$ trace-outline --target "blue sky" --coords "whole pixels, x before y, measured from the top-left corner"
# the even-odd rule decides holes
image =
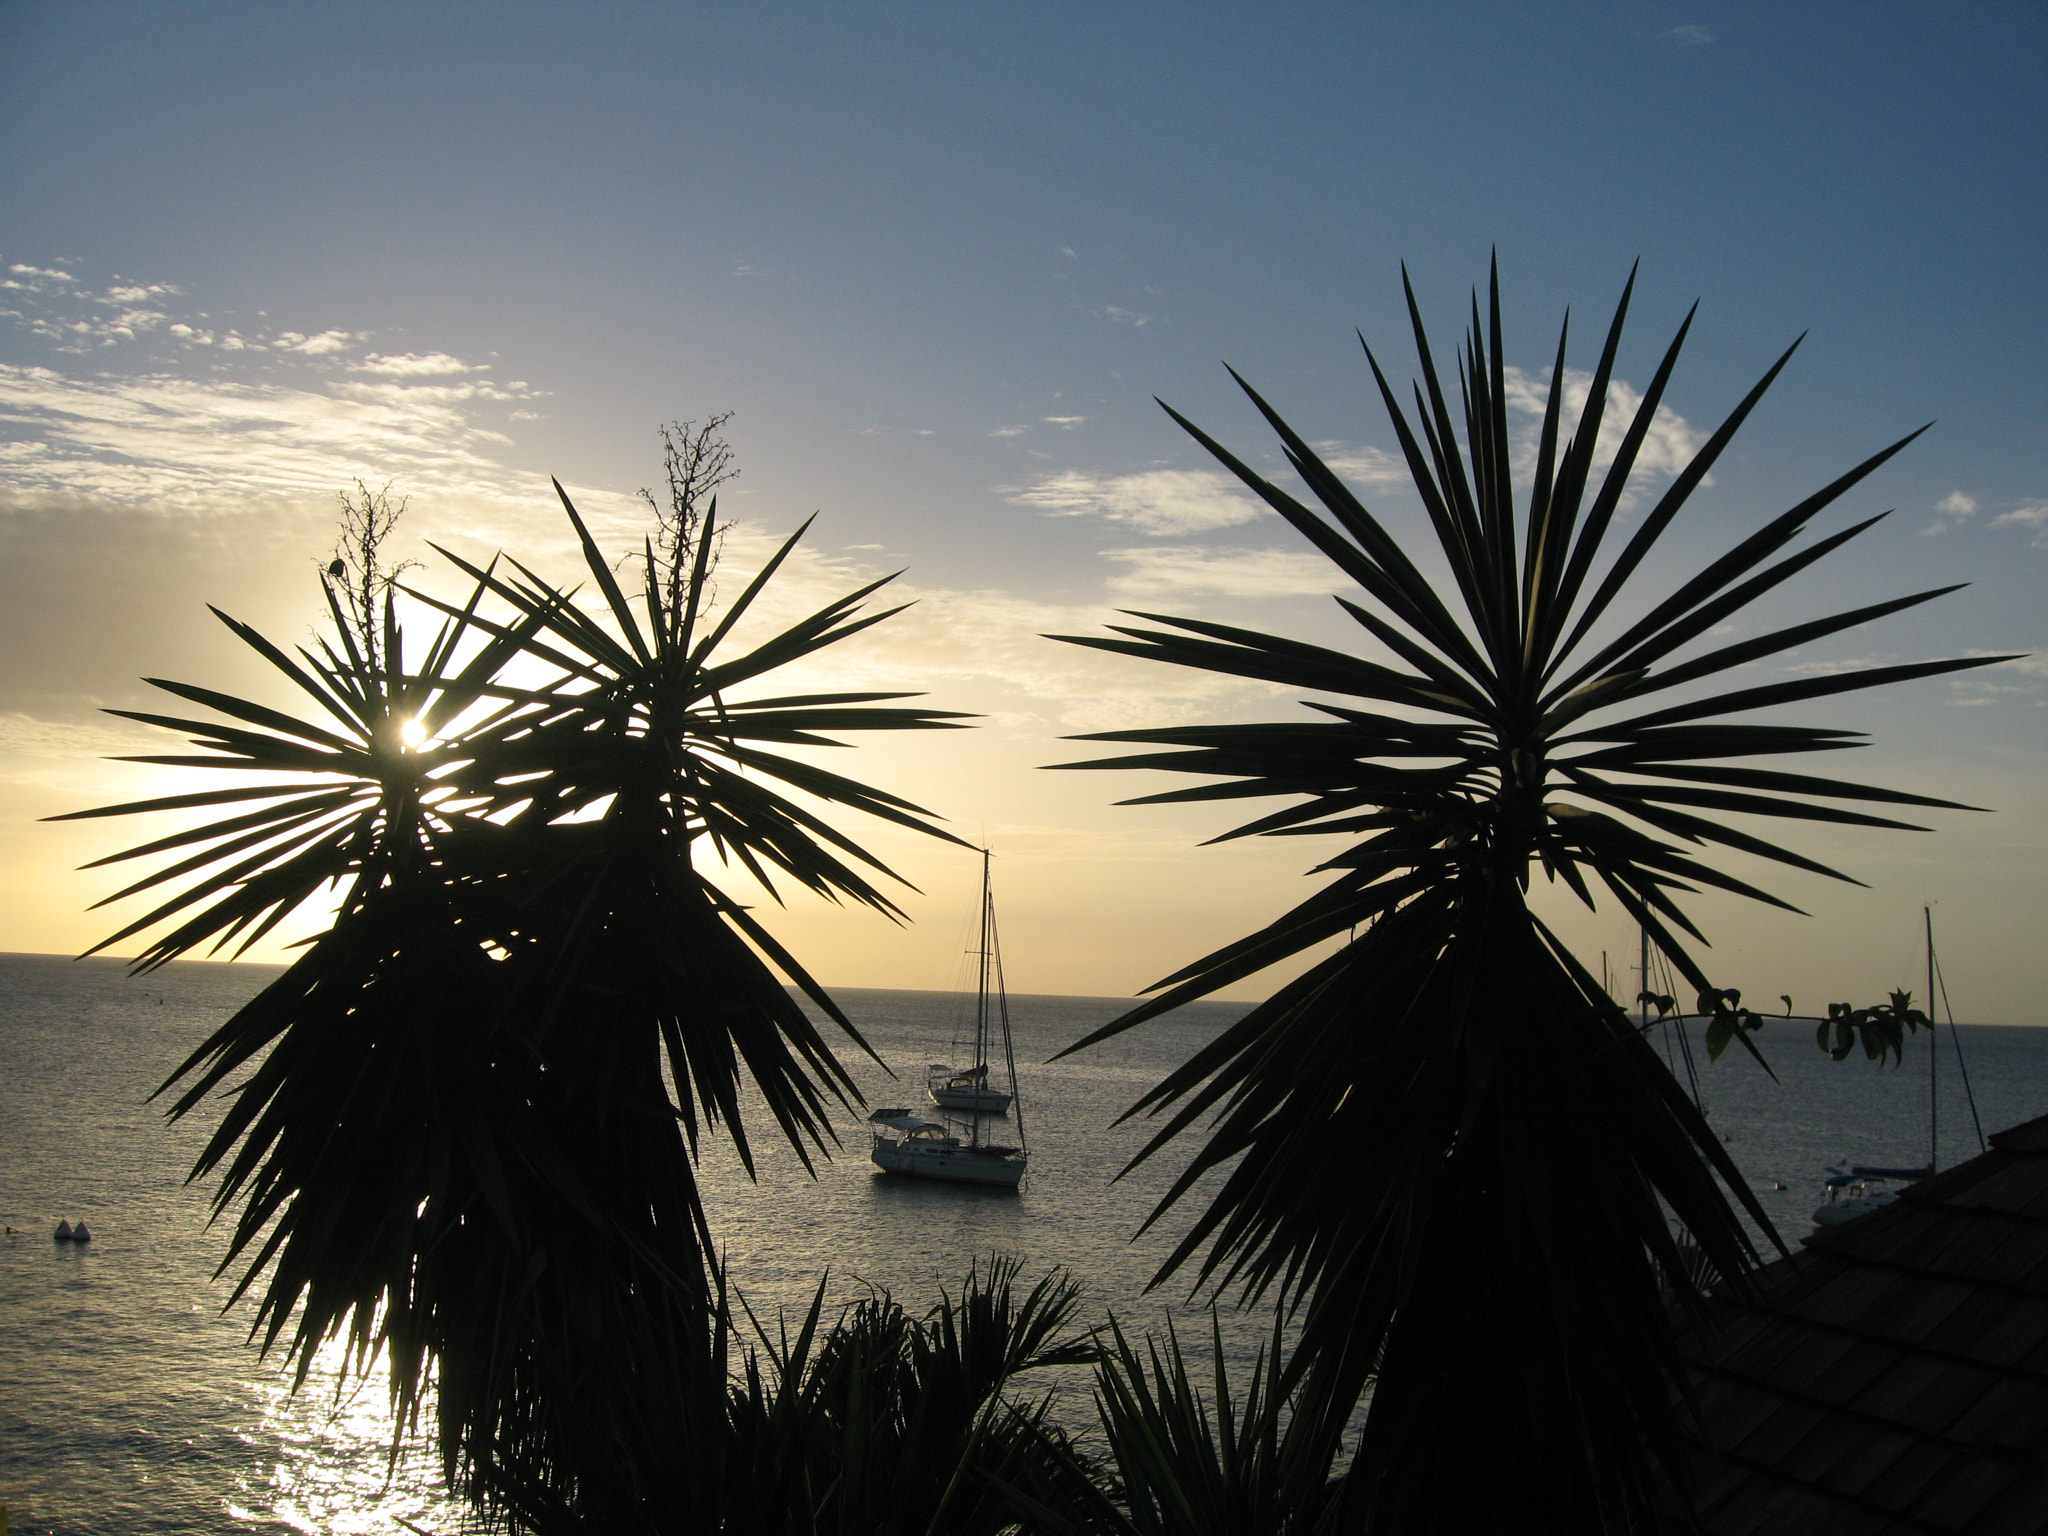
[[[2048,454],[2042,447],[2045,15],[2037,6],[704,6],[20,5],[0,16],[0,837],[0,948],[69,950],[99,936],[105,876],[70,873],[119,832],[31,822],[134,787],[101,756],[140,744],[96,709],[140,702],[139,674],[240,679],[209,600],[291,639],[311,624],[335,492],[357,475],[412,497],[411,536],[566,558],[544,477],[557,473],[622,542],[634,529],[631,492],[657,478],[656,422],[734,409],[733,563],[821,510],[791,600],[899,567],[918,606],[836,676],[899,680],[989,718],[977,733],[862,753],[864,768],[998,845],[1014,981],[1030,990],[1129,993],[1303,894],[1301,844],[1193,848],[1223,823],[1189,811],[1114,809],[1122,779],[1038,772],[1073,731],[1191,719],[1288,718],[1289,699],[1053,647],[1037,633],[1095,629],[1120,605],[1193,612],[1335,637],[1330,578],[1278,522],[1235,494],[1152,401],[1160,395],[1266,466],[1272,444],[1220,367],[1227,358],[1343,463],[1369,501],[1412,529],[1355,330],[1404,378],[1403,261],[1445,352],[1497,249],[1514,363],[1539,380],[1569,306],[1582,368],[1632,262],[1643,264],[1621,375],[1639,388],[1690,303],[1702,306],[1656,442],[1674,465],[1796,335],[1809,337],[1671,546],[1672,574],[1926,420],[1938,424],[1837,514],[1897,513],[1811,577],[1784,611],[1805,613],[1957,580],[1971,590],[1785,665],[2040,649],[2048,608]],[[1866,1000],[1907,979],[1918,905],[1933,901],[1964,1016],[2045,1023],[2040,892],[2048,809],[2039,771],[2048,671],[2034,661],[1833,705],[1827,720],[1874,731],[1858,772],[1996,809],[1996,816],[1936,815],[1933,834],[1810,835],[1800,843],[1873,887],[1767,880],[1816,915],[1796,923],[1709,903],[1719,974],[1755,993]],[[829,982],[944,986],[973,861],[885,836],[876,841],[924,890],[911,931],[797,907],[779,921]],[[1581,948],[1628,947],[1625,923],[1571,918]]]

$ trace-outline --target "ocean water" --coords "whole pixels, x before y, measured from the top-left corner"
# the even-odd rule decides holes
[[[381,1386],[337,1388],[327,1368],[298,1393],[246,1343],[246,1309],[222,1311],[228,1288],[213,1276],[224,1238],[208,1227],[207,1189],[183,1182],[206,1125],[168,1126],[146,1097],[216,1024],[274,973],[269,967],[182,964],[132,979],[117,962],[0,955],[0,1220],[19,1231],[0,1238],[0,1495],[19,1534],[130,1536],[152,1533],[461,1531],[461,1512],[440,1496],[432,1455],[411,1444],[396,1459]],[[856,1114],[842,1116],[843,1153],[814,1178],[764,1134],[757,1139],[759,1179],[750,1183],[729,1151],[711,1151],[703,1174],[708,1204],[736,1283],[761,1315],[805,1305],[823,1275],[835,1298],[882,1286],[918,1310],[986,1253],[1016,1256],[1030,1275],[1063,1264],[1086,1285],[1089,1320],[1111,1313],[1143,1330],[1174,1316],[1207,1332],[1206,1313],[1177,1286],[1144,1289],[1186,1218],[1138,1231],[1185,1155],[1169,1153],[1116,1180],[1148,1130],[1113,1121],[1143,1090],[1242,1012],[1238,1005],[1200,1005],[1071,1059],[1045,1059],[1127,1006],[1122,1000],[1025,996],[1011,999],[1032,1173],[1020,1194],[891,1179],[866,1162],[867,1132]],[[1827,1164],[1925,1162],[1928,1139],[1926,1044],[1914,1041],[1904,1069],[1828,1061],[1813,1048],[1810,1029],[1784,1024],[1763,1037],[1778,1083],[1735,1054],[1700,1072],[1709,1115],[1789,1242],[1806,1233]],[[871,1105],[918,1103],[926,1062],[946,1059],[957,1003],[947,994],[849,990],[839,996],[882,1060],[846,1055]],[[1968,1025],[1958,1030],[1987,1132],[2048,1111],[2048,1031]],[[1951,1054],[1942,1058],[1941,1159],[1944,1166],[1978,1150]],[[1265,1333],[1257,1318],[1225,1318],[1226,1353],[1245,1359]],[[58,1218],[88,1220],[96,1239],[83,1249],[49,1240]]]

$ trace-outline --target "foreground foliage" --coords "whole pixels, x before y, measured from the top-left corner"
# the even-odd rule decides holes
[[[990,1536],[1016,1524],[1020,1485],[1046,1491],[1067,1504],[1095,1472],[1050,1417],[1051,1394],[1022,1402],[1010,1394],[1018,1378],[1050,1367],[1093,1364],[1101,1355],[1090,1336],[1067,1332],[1078,1302],[1079,1286],[1056,1270],[1017,1297],[1017,1261],[997,1258],[969,1272],[957,1294],[948,1292],[920,1319],[884,1292],[851,1305],[831,1326],[822,1325],[824,1282],[794,1334],[755,1327],[761,1348],[748,1351],[730,1395],[730,1435],[722,1450],[719,1519],[701,1528],[738,1532],[819,1533],[903,1531]]]
[[[1714,679],[1942,595],[1932,590],[1734,640],[1714,640],[1758,601],[1874,524],[1872,517],[1795,547],[1817,517],[1912,440],[1909,434],[1755,530],[1672,589],[1638,593],[1650,555],[1790,357],[1781,356],[1652,504],[1625,520],[1624,499],[1692,318],[1680,327],[1600,473],[1598,453],[1632,281],[1615,312],[1575,423],[1567,418],[1566,338],[1560,337],[1520,506],[1497,275],[1483,320],[1476,296],[1452,391],[1442,381],[1411,289],[1408,302],[1421,371],[1411,419],[1368,348],[1367,356],[1448,577],[1443,592],[1296,430],[1240,379],[1315,502],[1313,510],[1169,407],[1176,420],[1355,584],[1362,600],[1336,599],[1383,661],[1200,619],[1141,613],[1111,636],[1058,636],[1075,644],[1309,690],[1323,720],[1109,732],[1086,738],[1166,749],[1062,766],[1165,770],[1213,780],[1128,803],[1283,797],[1291,802],[1225,835],[1346,835],[1318,893],[1261,929],[1157,983],[1156,997],[1075,1046],[1075,1050],[1334,940],[1343,941],[1151,1091],[1132,1110],[1164,1117],[1147,1156],[1205,1117],[1214,1128],[1166,1199],[1170,1205],[1214,1169],[1228,1173],[1165,1266],[1280,1300],[1302,1323],[1286,1378],[1327,1425],[1342,1422],[1374,1382],[1365,1428],[1334,1519],[1342,1530],[1630,1529],[1654,1520],[1679,1476],[1683,1395],[1664,1298],[1700,1299],[1673,1218],[1715,1273],[1738,1278],[1757,1258],[1723,1188],[1768,1232],[1770,1224],[1716,1137],[1620,1009],[1527,904],[1536,870],[1592,905],[1598,889],[1616,898],[1714,1012],[1682,897],[1709,888],[1797,910],[1704,857],[1715,847],[1838,879],[1847,876],[1734,824],[1757,816],[1887,829],[1906,825],[1857,806],[1958,807],[1930,797],[1754,764],[1754,759],[1859,746],[1854,730],[1726,718],[1986,664],[1996,657],[1933,661],[1714,687]]]
[[[1281,1384],[1281,1338],[1253,1359],[1248,1381],[1239,1390],[1229,1378],[1221,1329],[1212,1312],[1210,1377],[1206,1394],[1170,1324],[1164,1344],[1148,1336],[1141,1351],[1112,1320],[1111,1346],[1098,1367],[1094,1399],[1104,1454],[1092,1464],[1062,1445],[1055,1447],[1055,1476],[1042,1477],[1026,1497],[1012,1496],[1026,1530],[1046,1536],[1305,1536],[1321,1528],[1332,1503],[1327,1476],[1338,1446],[1328,1421],[1299,1411]]]
[[[1237,1530],[1283,1503],[1274,1473],[1281,1396],[1262,1366],[1237,1430],[1220,1373],[1223,1469],[1174,1492],[1176,1458],[1209,1448],[1206,1412],[1174,1344],[1146,1368],[1120,1334],[1110,1356],[1072,1326],[1078,1287],[1057,1273],[1022,1291],[1014,1261],[990,1260],[920,1317],[881,1293],[827,1317],[824,1281],[795,1328],[764,1326],[729,1298],[694,1176],[700,1137],[727,1134],[751,1157],[742,1093],[757,1093],[782,1137],[807,1159],[830,1146],[829,1103],[852,1097],[852,1080],[781,982],[786,975],[861,1049],[852,1026],[798,963],[694,866],[700,839],[759,878],[892,912],[877,862],[807,807],[823,801],[945,837],[917,807],[789,754],[843,731],[945,726],[947,713],[893,706],[899,695],[763,693],[756,680],[878,622],[865,587],[735,656],[734,630],[789,556],[795,537],[712,619],[714,515],[675,474],[635,607],[566,496],[598,603],[588,607],[513,561],[481,567],[441,551],[475,583],[462,606],[409,594],[441,621],[424,651],[409,649],[396,574],[377,555],[401,507],[364,489],[325,583],[332,637],[294,654],[221,615],[308,705],[300,714],[177,681],[152,681],[209,717],[123,712],[189,737],[195,750],[139,758],[160,767],[226,769],[246,782],[80,814],[202,813],[200,822],[99,862],[155,861],[111,900],[156,898],[100,947],[140,939],[144,969],[196,951],[245,950],[329,890],[340,894],[332,921],[282,974],[194,1051],[166,1086],[178,1117],[223,1094],[228,1107],[194,1174],[215,1177],[239,1296],[255,1298],[257,1333],[306,1370],[318,1345],[344,1335],[358,1370],[384,1352],[403,1425],[433,1393],[449,1476],[491,1522],[548,1536],[591,1530],[827,1533],[1057,1531]],[[1134,1470],[1121,1481],[1051,1418],[1052,1396],[1017,1397],[1020,1377],[1096,1362],[1107,1445]],[[664,440],[712,464],[703,435],[680,426]]]
[[[958,717],[889,703],[904,695],[774,693],[758,686],[771,672],[855,635],[893,612],[863,613],[874,582],[736,654],[735,629],[788,558],[801,529],[716,618],[709,612],[710,537],[649,544],[637,608],[564,494],[599,602],[593,610],[516,563],[482,568],[447,555],[476,582],[466,605],[438,604],[441,626],[422,653],[411,653],[388,582],[376,625],[364,626],[345,571],[327,581],[333,638],[293,654],[221,615],[305,702],[301,715],[180,682],[150,681],[209,717],[116,712],[188,736],[198,750],[133,760],[227,771],[243,784],[83,812],[87,817],[204,810],[215,818],[100,861],[167,860],[114,896],[161,899],[99,947],[144,935],[143,969],[200,949],[245,949],[325,892],[340,892],[334,919],[287,970],[200,1046],[167,1083],[180,1117],[220,1090],[230,1103],[194,1174],[218,1177],[216,1208],[234,1215],[228,1258],[267,1346],[283,1338],[302,1375],[319,1343],[344,1334],[360,1364],[385,1349],[402,1423],[415,1418],[431,1374],[449,1472],[484,1505],[624,1531],[653,1527],[690,1492],[672,1476],[676,1445],[714,1442],[727,1415],[718,1341],[719,1274],[693,1169],[700,1136],[729,1135],[752,1166],[745,1090],[806,1162],[833,1141],[826,1108],[855,1096],[850,1076],[782,982],[793,981],[858,1049],[865,1043],[816,982],[694,864],[700,842],[759,878],[892,913],[883,866],[809,807],[841,807],[948,839],[918,807],[790,754],[846,731],[936,728]]]

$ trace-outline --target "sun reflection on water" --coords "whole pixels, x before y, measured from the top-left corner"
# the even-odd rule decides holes
[[[355,1370],[345,1340],[335,1339],[318,1349],[304,1385],[294,1391],[287,1371],[250,1380],[244,1385],[257,1416],[240,1438],[272,1458],[268,1471],[240,1479],[239,1498],[228,1502],[228,1512],[237,1522],[258,1527],[287,1528],[315,1536],[403,1536],[422,1531],[444,1536],[481,1530],[443,1490],[438,1457],[430,1438],[416,1434],[394,1441],[395,1421],[386,1373],[380,1361],[363,1373]],[[422,1424],[431,1423],[432,1402],[422,1409]]]

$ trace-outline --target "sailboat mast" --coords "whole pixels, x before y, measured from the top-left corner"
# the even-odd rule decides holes
[[[1929,1117],[1930,1151],[1928,1167],[1930,1176],[1936,1171],[1938,1156],[1938,1098],[1937,1094],[1939,1051],[1934,1025],[1935,1005],[1934,955],[1931,926],[1931,906],[1922,906],[1926,946],[1927,1000],[1930,1046]]]
[[[989,925],[996,917],[989,905],[989,850],[982,848],[981,855],[981,963],[975,994],[975,1059],[973,1083],[975,1087],[975,1109],[969,1118],[973,1128],[970,1145],[981,1146],[981,1111],[985,1106],[985,1095],[989,1089]]]
[[[1640,966],[1639,973],[1639,1004],[1640,1018],[1645,1031],[1650,1023],[1648,995],[1651,989],[1649,979],[1649,942],[1647,924],[1639,925]]]
[[[1002,965],[1000,942],[995,918],[991,892],[989,906],[989,945],[997,1010],[1006,1069],[1006,1079],[1019,1149],[1027,1150],[1022,1097],[1019,1091],[1015,1064],[1013,1038],[1007,1006],[1007,987]]]
[[[981,897],[980,928],[978,946],[978,986],[974,1069],[985,1073],[988,1059],[989,1026],[991,893],[990,850],[983,849],[984,864]]]

